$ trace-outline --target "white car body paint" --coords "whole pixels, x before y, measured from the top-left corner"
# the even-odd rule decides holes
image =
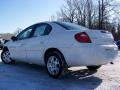
[[[34,37],[27,39],[16,41],[10,41],[5,44],[6,48],[7,46],[9,50],[11,55],[11,58],[15,60],[29,62],[27,63],[32,63],[40,65],[45,65],[44,60],[44,55],[47,49],[48,50],[50,48],[57,48],[63,54],[68,65],[69,66],[82,66],[101,65],[106,64],[110,62],[111,62],[117,58],[118,51],[117,47],[114,42],[112,34],[108,32],[106,33],[101,33],[101,31],[97,30],[85,30],[88,28],[82,28],[81,26],[81,30],[66,30],[62,27],[55,23],[51,22],[45,22],[48,24],[52,26],[52,30],[49,35],[42,36],[38,37]],[[77,33],[83,32],[83,31],[87,33],[89,36],[92,42],[93,43],[81,43],[76,41],[74,37]]]

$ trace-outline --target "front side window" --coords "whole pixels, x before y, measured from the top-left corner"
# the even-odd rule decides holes
[[[43,25],[38,25],[35,30],[33,36],[33,37],[37,37],[47,35],[51,32],[51,26],[50,26],[46,24],[41,24]]]
[[[32,31],[32,27],[26,29],[17,36],[18,40],[26,39],[30,37]]]

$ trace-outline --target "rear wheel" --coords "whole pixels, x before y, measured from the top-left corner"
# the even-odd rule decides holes
[[[4,50],[1,54],[1,58],[3,63],[8,64],[12,64],[14,62],[10,57],[10,52],[8,50]]]
[[[63,55],[59,52],[55,51],[51,51],[53,52],[48,52],[46,56],[46,61],[45,59],[46,63],[46,68],[49,75],[54,78],[58,78],[63,75],[65,74],[65,70],[67,69],[66,65],[67,66],[64,59]]]
[[[96,70],[100,68],[102,66],[88,66],[86,67],[90,70]]]

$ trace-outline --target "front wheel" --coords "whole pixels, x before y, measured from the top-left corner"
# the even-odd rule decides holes
[[[7,49],[5,52],[4,50],[1,54],[1,58],[3,63],[8,64],[12,64],[14,62],[10,57],[10,53]]]
[[[56,51],[52,51],[54,52],[49,52],[46,57],[46,68],[49,75],[54,78],[58,78],[63,75],[63,71],[64,73],[66,69],[66,66],[64,58],[62,54]]]
[[[87,66],[88,69],[92,71],[95,70],[99,69],[101,66]]]

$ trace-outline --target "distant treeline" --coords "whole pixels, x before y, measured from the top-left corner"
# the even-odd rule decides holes
[[[120,39],[120,13],[118,8],[120,8],[120,6],[115,5],[115,4],[114,0],[65,0],[65,2],[63,6],[61,8],[59,12],[57,12],[57,17],[55,16],[51,16],[51,20],[57,19],[57,21],[66,21],[87,27],[91,29],[102,30],[107,30],[111,32],[112,32],[113,35],[115,39],[116,40]]]
[[[14,34],[6,33],[2,34],[0,34],[0,39],[10,40],[11,38]]]

